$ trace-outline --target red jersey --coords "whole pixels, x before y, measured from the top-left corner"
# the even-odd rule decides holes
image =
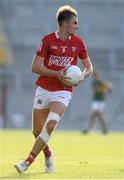
[[[66,41],[61,40],[58,35],[57,32],[54,32],[44,36],[36,53],[36,55],[40,56],[45,58],[44,62],[44,66],[48,68],[49,69],[57,71],[63,69],[68,66],[71,65],[76,65],[77,63],[77,59],[78,57],[82,60],[88,57],[87,52],[85,45],[83,41],[79,36],[75,35],[70,36]],[[41,87],[50,91],[66,90],[71,91],[72,91],[72,86],[68,86],[63,84],[60,80],[55,77],[49,77],[41,75],[36,82],[37,85]]]

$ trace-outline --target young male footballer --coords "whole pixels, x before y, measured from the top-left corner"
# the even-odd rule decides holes
[[[26,171],[33,162],[39,153],[43,150],[45,157],[45,172],[50,173],[54,172],[53,153],[51,149],[49,148],[48,143],[52,133],[55,128],[60,120],[66,109],[72,97],[72,92],[73,88],[69,82],[67,77],[63,73],[65,68],[70,65],[76,65],[78,56],[81,60],[83,68],[82,77],[87,77],[91,75],[93,71],[93,67],[87,52],[83,39],[75,34],[75,33],[78,28],[78,18],[77,11],[70,6],[66,5],[59,8],[56,16],[58,23],[58,31],[50,33],[44,36],[41,41],[39,47],[36,52],[32,65],[32,72],[38,74],[39,76],[36,82],[37,87],[35,96],[34,100],[34,104],[32,112],[32,117],[33,133],[36,139],[34,144],[30,152],[23,162],[15,164],[15,167],[19,173]]]

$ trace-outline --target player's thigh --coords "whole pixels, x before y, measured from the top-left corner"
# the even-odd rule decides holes
[[[54,91],[50,98],[50,105],[49,103],[50,107],[50,112],[54,112],[58,114],[59,114],[60,118],[62,116],[68,106],[70,102],[72,97],[72,93],[68,91],[56,91],[55,93]]]
[[[97,110],[95,110],[91,112],[91,115],[92,119],[93,119],[99,116],[99,111]]]
[[[47,123],[47,129],[50,136],[51,133],[55,128],[61,117],[64,113],[66,109],[66,105],[60,102],[54,101],[50,103],[50,109],[51,115],[50,113],[51,117],[48,117],[52,119]],[[57,120],[56,118],[57,116]]]
[[[33,132],[38,133],[40,133],[46,121],[47,117],[49,113],[49,109],[36,109],[34,108],[32,112],[32,128]]]
[[[66,105],[58,101],[54,101],[50,103],[50,112],[54,112],[58,114],[59,114],[60,117],[63,115],[67,107],[66,106]]]

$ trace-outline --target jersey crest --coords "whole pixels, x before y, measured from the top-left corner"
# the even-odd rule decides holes
[[[63,46],[59,47],[61,48],[62,55],[63,54],[66,52],[67,46]]]

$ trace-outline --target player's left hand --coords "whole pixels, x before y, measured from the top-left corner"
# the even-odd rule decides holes
[[[76,86],[75,84],[75,87],[79,86],[84,80],[84,74],[82,72],[82,78]]]
[[[57,76],[56,77],[64,84],[68,86],[72,86],[70,82],[69,83],[70,78],[65,76],[64,71],[64,69],[61,70],[60,69],[57,73]]]
[[[84,78],[86,78],[91,75],[92,75],[93,71],[91,68],[85,68],[83,72],[83,73]]]

